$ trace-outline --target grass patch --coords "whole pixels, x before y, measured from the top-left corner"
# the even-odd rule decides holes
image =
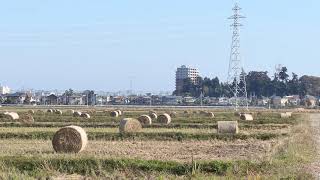
[[[180,176],[185,175],[190,175],[194,168],[194,163],[181,163],[166,161],[126,159],[98,159],[93,157],[83,158],[64,158],[60,157],[54,158],[44,158],[30,157],[10,156],[8,157],[1,157],[0,162],[3,167],[14,169],[19,172],[34,177],[41,177],[47,172],[49,176],[51,172],[57,172],[65,174],[79,174],[85,176],[100,176],[105,172],[124,171],[126,170],[151,173],[155,172]],[[259,172],[268,168],[271,165],[263,163],[254,163],[246,161],[225,162],[221,161],[213,161],[209,162],[198,162],[197,165],[199,173],[222,176],[227,175],[230,171],[241,176],[246,176],[250,172]]]
[[[106,140],[110,141],[129,140],[148,140],[169,141],[173,141],[196,140],[216,140],[231,141],[239,139],[242,140],[246,140],[251,138],[266,141],[264,140],[269,140],[282,137],[289,136],[285,133],[281,134],[267,133],[247,134],[225,135],[213,133],[211,134],[198,134],[175,132],[163,132],[159,133],[155,132],[147,133],[138,133],[124,134],[108,132],[104,133],[105,132],[89,132],[88,135],[89,140]],[[55,132],[47,132],[36,131],[32,132],[28,132],[24,133],[16,132],[0,132],[0,139],[27,139],[31,140],[32,139],[37,140],[35,139],[44,140],[51,140],[53,137]]]

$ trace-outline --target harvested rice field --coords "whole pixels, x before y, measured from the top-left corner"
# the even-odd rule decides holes
[[[33,115],[34,123],[25,122],[11,119],[5,116],[0,116],[0,170],[7,173],[0,174],[0,178],[30,179],[64,177],[74,176],[80,179],[103,179],[107,178],[114,179],[136,179],[193,179],[206,179],[223,178],[236,179],[241,178],[245,179],[249,177],[267,179],[313,177],[299,168],[312,160],[309,156],[314,150],[311,142],[307,139],[309,135],[308,114],[293,112],[293,116],[286,118],[280,118],[280,112],[260,111],[252,110],[253,121],[243,121],[230,110],[212,109],[173,109],[121,109],[124,113],[118,117],[111,117],[110,112],[117,109],[109,108],[73,109],[77,111],[89,113],[91,118],[74,117],[70,110],[63,107],[58,107],[62,114],[48,113],[46,109],[36,109],[19,107],[1,107],[0,112],[16,112],[20,115],[27,113],[31,109],[35,111]],[[72,125],[79,126],[86,132],[88,142],[83,150],[78,153],[56,153],[52,144],[52,140],[56,132],[63,127]],[[125,118],[137,118],[141,115],[148,115],[150,111],[154,111],[158,115],[166,113],[170,115],[175,112],[171,117],[171,123],[164,124],[154,118],[151,125],[142,125],[142,130],[128,133],[119,133],[119,125],[121,120]],[[226,134],[218,133],[218,121],[238,121],[238,132],[234,134]],[[207,117],[208,112],[213,112],[216,117]],[[282,170],[286,163],[288,171]],[[71,137],[62,141],[71,141]],[[8,178],[7,174],[12,174]]]

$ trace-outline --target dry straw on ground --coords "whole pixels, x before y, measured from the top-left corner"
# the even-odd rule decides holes
[[[142,126],[140,122],[138,120],[131,118],[126,118],[120,121],[119,132],[122,133],[131,133],[140,132],[142,130]]]
[[[214,118],[215,116],[216,115],[212,112],[209,112],[205,115],[210,118]]]
[[[75,111],[71,109],[72,110],[67,110],[66,113],[70,115],[70,114],[73,115]]]
[[[170,124],[171,122],[171,118],[169,114],[164,113],[164,114],[158,116],[158,122],[164,124]]]
[[[86,132],[81,127],[75,126],[69,126],[63,128],[56,132],[56,133],[53,138],[52,143],[55,152],[60,153],[78,153],[84,150],[87,144],[88,140]]]
[[[170,117],[175,118],[177,117],[177,112],[171,112],[170,115]]]
[[[81,113],[81,117],[86,119],[90,119],[91,118],[90,114],[86,113]]]
[[[45,114],[45,111],[41,110],[37,110],[37,112],[35,112],[39,115],[41,115]]]
[[[254,120],[252,115],[250,114],[244,114],[244,113],[240,115],[240,119],[242,120],[249,121],[253,121]]]
[[[144,125],[151,125],[152,123],[152,118],[150,116],[146,115],[141,115],[138,119],[141,124]]]
[[[235,134],[239,133],[238,122],[236,121],[218,121],[218,133],[223,134]]]
[[[204,111],[200,111],[200,115],[207,115],[208,112]]]
[[[110,116],[113,117],[118,117],[119,115],[118,111],[112,111],[111,113],[110,111]]]
[[[96,114],[96,110],[92,109],[90,110],[88,110],[85,112],[89,114],[92,115]]]

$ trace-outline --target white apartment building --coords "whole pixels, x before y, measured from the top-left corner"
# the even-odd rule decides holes
[[[0,86],[0,95],[6,94],[10,94],[11,90],[9,87],[5,86]]]
[[[180,95],[182,92],[185,80],[188,79],[190,79],[193,84],[197,84],[198,83],[199,73],[198,69],[190,67],[188,67],[184,65],[180,66],[182,67],[177,68],[176,75],[176,91],[177,95]]]

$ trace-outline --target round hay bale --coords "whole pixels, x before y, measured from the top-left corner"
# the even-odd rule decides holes
[[[63,114],[62,111],[57,109],[56,111],[55,109],[55,114],[62,115]]]
[[[158,117],[156,113],[152,113],[148,115],[154,120],[156,120]]]
[[[17,113],[13,112],[8,112],[4,113],[5,116],[6,117],[12,120],[18,120],[19,119],[19,115]]]
[[[250,114],[241,114],[240,117],[241,120],[249,121],[253,121],[253,116]]]
[[[115,110],[118,112],[118,116],[122,116],[122,114],[123,114],[121,110]]]
[[[0,118],[5,118],[5,114],[4,113],[0,113]]]
[[[60,153],[78,153],[84,150],[87,144],[88,140],[86,132],[81,127],[75,126],[69,126],[62,128],[58,131],[55,134],[52,141],[53,149],[54,147],[55,152]]]
[[[152,123],[152,118],[150,116],[146,115],[141,115],[138,119],[139,122],[143,125],[151,125]]]
[[[117,111],[112,111],[111,113],[110,111],[110,116],[113,117],[118,117],[119,116],[119,112]]]
[[[20,121],[21,123],[30,124],[34,123],[34,119],[32,115],[28,113],[24,113],[26,114],[22,114],[20,117]]]
[[[33,110],[29,110],[28,113],[31,114],[35,114],[35,111]]]
[[[292,116],[292,112],[286,112],[286,114],[287,114],[291,117]]]
[[[73,113],[73,117],[80,117],[82,113],[78,111],[76,111]]]
[[[292,114],[291,112],[287,112],[285,113],[280,113],[280,118],[289,118],[293,115]]]
[[[91,118],[90,115],[91,114],[85,113],[81,113],[81,115],[80,115],[82,118],[89,119]]]
[[[158,118],[158,122],[164,124],[170,124],[171,122],[171,116],[170,115],[165,113],[166,114],[159,115]]]
[[[152,113],[156,114],[158,114],[154,111],[149,111],[149,114],[154,114]]]
[[[210,118],[214,118],[215,116],[216,115],[212,112],[209,112],[205,115]]]
[[[142,130],[142,126],[140,122],[138,120],[131,118],[125,118],[120,121],[119,132],[122,133],[133,133],[138,132]]]
[[[221,134],[238,134],[239,132],[238,122],[236,121],[218,121],[218,133]]]
[[[48,108],[47,113],[53,113],[55,111],[53,109],[49,109]]]

